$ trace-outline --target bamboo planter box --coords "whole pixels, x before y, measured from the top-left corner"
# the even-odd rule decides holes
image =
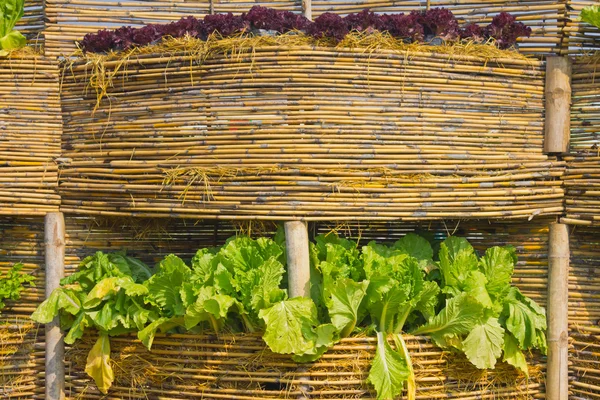
[[[21,299],[17,301],[6,301],[6,306],[0,316],[0,399],[31,399],[44,392],[44,360],[45,356],[44,335],[44,329],[31,321],[28,317],[44,299],[44,288],[43,219],[37,218],[18,218],[0,217],[0,270],[3,274],[15,263],[20,262],[24,264],[23,272],[35,276],[35,287],[28,287],[21,294]]]
[[[60,144],[62,124],[58,76],[58,66],[49,59],[29,51],[25,51],[19,54],[14,54],[8,59],[0,59],[0,215],[21,215],[28,216],[43,215],[48,212],[59,210],[60,198],[56,192],[58,171],[56,160],[60,155]]]
[[[307,397],[317,399],[374,398],[365,382],[374,348],[372,338],[360,337],[345,341],[327,354],[319,363],[308,365],[306,371],[286,357],[270,354],[260,337],[248,335],[205,336],[173,334],[156,337],[152,352],[148,352],[133,336],[111,338],[113,366],[117,380],[108,396],[103,396],[84,372],[87,354],[94,338],[78,343],[66,352],[66,396],[72,399],[138,399],[155,398],[184,399],[226,399],[299,398],[302,390],[308,390]],[[155,220],[108,218],[95,218],[66,215],[66,257],[67,275],[86,256],[98,250],[107,251],[127,250],[127,254],[141,259],[150,265],[172,252],[186,259],[192,258],[197,248],[219,245],[237,231],[257,235],[271,235],[273,227],[267,223],[246,222],[235,225],[221,221],[190,222],[184,219],[163,219]],[[370,240],[394,241],[409,232],[427,230],[442,237],[451,233],[465,237],[480,251],[492,246],[513,244],[516,248],[519,258],[512,280],[524,294],[545,305],[547,281],[548,225],[553,219],[540,219],[525,223],[464,221],[458,224],[436,222],[416,223],[382,222],[316,223],[312,231],[316,234],[323,234],[335,229],[342,235],[360,240],[361,246]],[[544,398],[544,383],[545,357],[530,358],[531,374],[530,380],[516,376],[512,367],[499,365],[495,371],[484,372],[475,370],[462,360],[441,352],[425,338],[410,338],[409,344],[418,373],[419,399],[531,399]]]
[[[152,351],[148,352],[134,337],[111,338],[111,357],[116,367],[116,381],[106,398],[133,399],[158,398],[181,399],[293,399],[304,397],[314,399],[375,399],[365,381],[376,346],[376,339],[367,337],[347,338],[314,363],[300,364],[292,362],[290,356],[271,354],[260,336],[244,335],[227,335],[220,337],[212,335],[160,335],[155,339]],[[528,399],[543,398],[543,364],[536,364],[530,368],[530,377],[519,376],[510,365],[500,364],[492,371],[480,371],[465,361],[443,352],[424,338],[406,336],[406,340],[414,365],[418,389],[417,399],[447,398],[452,399],[492,398],[499,399]],[[84,372],[86,356],[94,342],[81,342],[67,351],[67,377],[66,394],[68,398],[91,399],[101,396]]]
[[[524,58],[486,59],[439,54],[302,47],[264,46],[251,49],[237,49],[235,56],[213,55],[202,62],[192,54],[140,54],[129,59],[104,63],[107,75],[94,75],[93,63],[77,62],[64,70],[62,93],[64,116],[63,156],[69,161],[61,171],[60,190],[64,212],[97,215],[235,219],[375,220],[380,219],[418,220],[452,218],[524,218],[561,214],[563,193],[560,180],[564,163],[542,153],[544,72],[542,62]],[[109,88],[94,114],[98,94],[89,87],[90,77],[96,82],[102,78]]]
[[[76,49],[75,42],[91,31],[123,25],[139,26],[151,22],[167,22],[190,15],[201,16],[211,13],[224,13],[231,12],[237,14],[247,12],[254,4],[301,13],[305,5],[312,3],[312,19],[326,12],[345,14],[362,11],[365,7],[380,13],[409,13],[414,10],[420,10],[426,7],[447,7],[456,15],[460,22],[465,24],[471,22],[482,24],[488,24],[495,15],[503,11],[513,14],[533,30],[531,37],[523,40],[521,44],[521,51],[537,56],[545,54],[559,53],[567,50],[565,34],[576,47],[577,51],[581,51],[580,46],[589,41],[580,30],[577,20],[583,2],[592,3],[594,0],[582,0],[575,2],[561,2],[545,0],[484,1],[476,0],[469,0],[458,3],[439,0],[423,2],[390,0],[366,1],[347,0],[343,1],[317,0],[306,2],[298,0],[199,0],[192,2],[175,1],[163,2],[153,1],[148,4],[142,4],[133,0],[125,0],[117,2],[108,2],[100,0],[71,0],[66,2],[59,0],[47,0],[46,5],[46,14],[48,21],[44,35],[46,39],[46,54],[53,57],[69,55]],[[572,11],[568,3],[572,4],[576,11]]]

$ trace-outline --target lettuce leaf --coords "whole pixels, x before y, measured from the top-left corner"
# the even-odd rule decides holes
[[[600,5],[596,5],[594,6],[589,6],[582,9],[580,16],[582,21],[583,21],[600,29]]]
[[[330,298],[328,305],[328,310],[333,326],[339,331],[342,338],[350,335],[362,317],[360,311],[361,305],[367,293],[367,289],[369,286],[369,281],[356,282],[348,278],[343,278],[329,284],[327,288]]]
[[[267,309],[259,311],[259,317],[265,321],[266,329],[263,338],[271,350],[276,353],[283,354],[294,354],[300,356],[313,352],[316,346],[316,342],[313,330],[315,326],[320,325],[317,316],[317,311],[313,300],[306,298],[299,297],[279,302]]]
[[[476,324],[462,343],[462,350],[473,365],[480,369],[494,368],[497,359],[501,356],[504,343],[504,330],[500,325],[496,317],[489,317],[486,321]]]
[[[93,378],[98,388],[102,393],[107,394],[108,390],[111,386],[114,380],[114,374],[111,366],[110,365],[110,341],[107,334],[100,334],[98,339],[88,354],[85,371],[89,376]]]
[[[388,343],[384,333],[377,331],[377,348],[367,380],[372,384],[376,391],[378,399],[394,399],[401,395],[404,387],[404,383],[409,377],[409,370],[405,358],[399,353],[393,350]]]
[[[183,316],[186,310],[182,300],[180,292],[182,285],[190,280],[192,273],[191,269],[178,257],[171,254],[159,263],[159,271],[143,284],[147,287],[148,292],[145,298],[145,302],[159,308],[164,315],[169,317],[178,316]]]

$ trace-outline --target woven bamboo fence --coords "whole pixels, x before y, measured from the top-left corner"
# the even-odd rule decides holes
[[[373,338],[359,337],[344,340],[319,361],[302,370],[287,357],[270,353],[259,337],[248,335],[193,335],[171,334],[156,336],[152,352],[148,352],[134,337],[124,336],[110,339],[116,382],[106,398],[123,399],[167,398],[172,399],[227,399],[298,398],[308,385],[309,397],[318,399],[374,398],[365,382],[370,359],[374,353]],[[197,248],[222,244],[226,238],[238,232],[254,235],[268,235],[274,230],[274,224],[249,221],[234,224],[217,221],[192,222],[184,219],[145,220],[141,219],[88,218],[70,215],[67,219],[67,270],[73,271],[81,259],[97,250],[112,251],[123,250],[152,264],[171,252],[190,260]],[[520,258],[514,276],[514,284],[541,304],[545,304],[547,265],[547,244],[549,219],[539,219],[526,224],[464,221],[459,224],[438,222],[409,224],[391,223],[360,224],[356,222],[332,225],[324,223],[311,224],[312,234],[336,231],[341,235],[351,237],[365,245],[368,240],[391,241],[416,230],[434,232],[439,240],[450,234],[463,235],[480,251],[490,246],[513,244]],[[529,380],[516,374],[511,367],[500,363],[494,371],[479,371],[470,366],[465,360],[441,351],[425,338],[413,337],[408,340],[416,370],[418,386],[418,399],[529,399],[544,398],[543,377],[546,359],[533,355],[528,359],[531,367]],[[93,399],[102,397],[84,371],[86,356],[95,338],[91,337],[66,350],[66,396],[73,399]]]
[[[25,51],[0,61],[0,215],[43,215],[47,212],[59,210],[60,198],[56,192],[58,168],[55,159],[59,157],[62,125],[58,78],[58,67],[45,57],[35,54],[31,51]]]
[[[570,155],[564,158],[567,163],[567,168],[564,176],[566,217],[562,220],[568,224],[585,225],[600,225],[600,81],[600,54],[576,58],[573,64],[572,81],[572,95]]]
[[[574,399],[600,399],[600,377],[599,373],[600,359],[600,330],[599,326],[600,318],[600,232],[597,228],[581,227],[574,227],[570,235],[571,260],[570,265],[569,288],[569,316],[571,345],[570,350],[571,392]]]
[[[0,270],[4,273],[16,263],[20,262],[24,264],[22,272],[35,276],[36,287],[28,288],[21,293],[21,299],[17,301],[8,301],[0,316],[0,397],[4,399],[31,399],[44,392],[44,328],[32,323],[29,317],[36,307],[44,298],[44,231],[43,218],[20,218],[0,217]]]
[[[196,55],[141,54],[124,60],[108,61],[103,64],[111,86],[94,114],[98,94],[88,86],[94,63],[79,62],[66,68],[62,88],[64,117],[63,156],[70,161],[61,170],[60,190],[64,212],[120,216],[208,218],[341,220],[358,219],[524,218],[561,213],[563,192],[559,178],[563,172],[563,163],[542,153],[544,64],[525,58],[484,59],[432,53],[339,49],[276,45],[258,47],[229,56],[217,54],[198,64]]]

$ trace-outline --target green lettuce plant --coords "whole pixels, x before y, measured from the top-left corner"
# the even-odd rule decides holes
[[[600,5],[593,6],[589,6],[582,9],[580,17],[581,17],[581,20],[585,22],[598,28],[600,28]]]
[[[5,56],[12,50],[18,49],[23,47],[26,45],[27,39],[18,31],[14,30],[15,25],[22,17],[24,13],[24,0],[0,0],[0,56]]]

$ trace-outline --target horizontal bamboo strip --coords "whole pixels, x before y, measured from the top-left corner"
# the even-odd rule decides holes
[[[60,176],[62,211],[93,215],[235,219],[358,219],[527,218],[561,213],[563,192],[559,180],[565,164],[543,154],[543,63],[518,57],[489,60],[424,52],[409,55],[388,50],[367,53],[363,50],[282,46],[242,49],[234,57],[216,54],[199,63],[195,55],[142,54],[130,59],[104,61],[103,79],[108,79],[107,96],[94,113],[98,93],[86,89],[93,71],[90,63],[76,62],[65,69],[62,84],[65,121]]]

